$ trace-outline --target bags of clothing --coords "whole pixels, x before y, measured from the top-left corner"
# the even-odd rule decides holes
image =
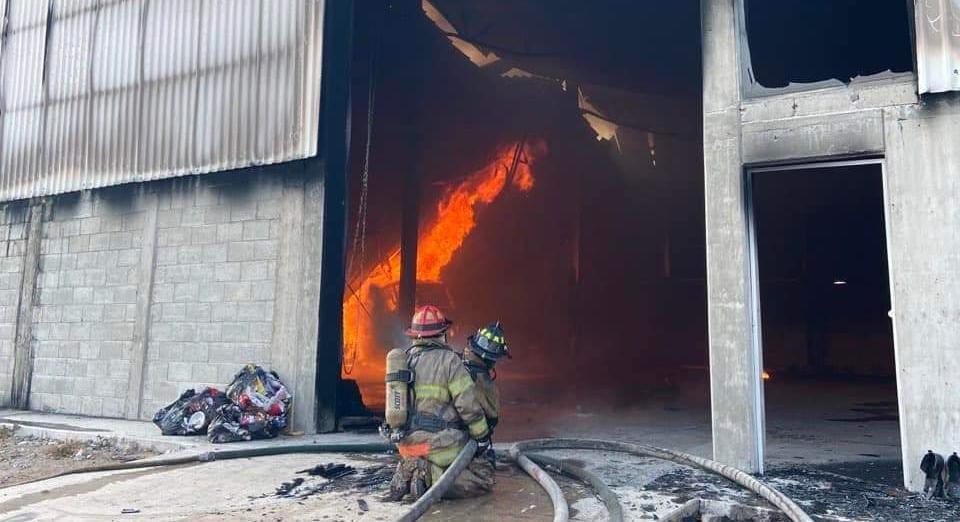
[[[219,408],[229,403],[229,399],[219,390],[215,388],[207,387],[197,394],[193,388],[187,390],[173,403],[159,410],[153,417],[153,423],[159,427],[163,435],[198,435],[206,433],[209,426],[215,414]]]
[[[208,438],[211,442],[218,443],[276,437],[287,425],[287,415],[291,399],[290,394],[275,372],[268,372],[259,366],[248,364],[236,375],[225,392],[231,402],[218,409],[208,431]]]
[[[154,416],[153,421],[164,435],[200,435],[206,433],[210,442],[219,443],[276,437],[287,425],[287,417],[292,397],[276,373],[253,364],[248,364],[237,373],[224,392],[214,388],[204,388],[199,394],[192,389],[187,390],[174,402],[158,411]]]

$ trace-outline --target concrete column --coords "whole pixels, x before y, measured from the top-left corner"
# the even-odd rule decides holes
[[[291,424],[293,430],[311,434],[316,432],[315,404],[316,382],[317,319],[319,312],[320,244],[318,234],[304,232],[320,230],[319,217],[322,198],[317,193],[318,180],[312,179],[305,185],[302,175],[287,181],[283,189],[280,218],[281,232],[279,256],[277,270],[277,287],[272,342],[272,365],[294,394]],[[305,198],[307,186],[311,190]]]
[[[40,201],[33,201],[30,205],[26,227],[26,242],[21,273],[20,292],[17,309],[13,372],[10,399],[12,407],[26,410],[29,406],[30,389],[33,372],[33,310],[36,294],[36,284],[38,276],[44,214],[44,204]]]
[[[750,472],[762,472],[764,430],[763,425],[761,364],[759,351],[754,343],[751,296],[750,255],[744,179],[741,151],[740,103],[741,99],[739,54],[736,18],[736,0],[704,0],[702,4],[704,148],[709,339],[711,378],[712,431],[714,459]]]
[[[157,193],[147,192],[142,185],[135,197],[143,198],[144,217],[138,273],[136,311],[130,360],[124,416],[129,419],[139,419],[141,414],[144,376],[147,362],[147,352],[149,344],[149,330],[151,322],[151,307],[156,255],[158,204]]]
[[[960,329],[956,326],[960,311],[960,217],[957,202],[960,197],[960,93],[933,96],[925,105],[889,108],[884,111],[887,144],[885,181],[887,226],[899,400],[901,446],[906,487],[912,491],[921,491],[924,481],[919,463],[926,450],[947,454],[960,450],[960,381],[957,370],[960,359]]]

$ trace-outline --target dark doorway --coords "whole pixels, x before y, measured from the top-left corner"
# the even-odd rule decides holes
[[[810,442],[810,455],[778,455],[776,446],[767,451],[771,459],[788,458],[847,461],[900,458],[896,382],[886,241],[881,163],[858,163],[752,173],[753,204],[760,299],[768,434]],[[804,445],[792,445],[790,453],[805,453]]]

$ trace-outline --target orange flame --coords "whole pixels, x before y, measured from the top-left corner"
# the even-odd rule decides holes
[[[476,225],[476,211],[482,206],[490,204],[500,196],[508,183],[521,192],[528,192],[533,188],[535,180],[531,166],[536,154],[544,150],[544,145],[530,146],[517,143],[499,148],[492,162],[474,173],[445,193],[437,206],[436,216],[421,231],[418,241],[417,281],[427,283],[442,283],[443,270],[451,261]],[[345,374],[358,381],[363,391],[365,383],[382,387],[384,372],[384,357],[388,346],[378,346],[373,306],[377,299],[384,299],[389,311],[397,311],[397,297],[396,293],[400,278],[400,248],[396,247],[359,279],[359,284],[349,284],[345,294],[343,313]],[[364,393],[365,402],[377,404],[382,398]],[[512,168],[512,178],[507,180]]]

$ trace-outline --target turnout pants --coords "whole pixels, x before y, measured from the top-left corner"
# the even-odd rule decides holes
[[[391,482],[388,500],[398,501],[408,494],[415,500],[424,494],[428,488],[440,478],[445,469],[430,463],[423,457],[403,458],[398,464]],[[491,492],[495,481],[494,477],[495,469],[491,460],[485,457],[477,457],[462,471],[453,484],[444,495],[444,499],[459,499],[477,497]]]

